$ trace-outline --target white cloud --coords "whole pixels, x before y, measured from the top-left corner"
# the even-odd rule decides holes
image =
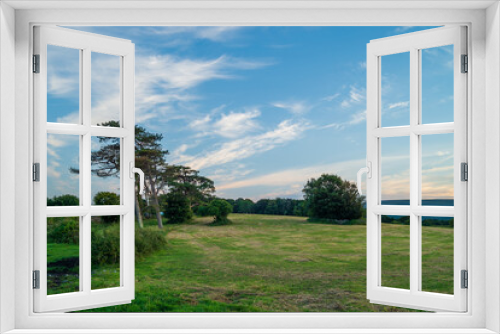
[[[217,42],[222,42],[226,41],[235,37],[237,32],[241,30],[244,27],[228,26],[206,26],[204,27],[169,27],[153,28],[153,32],[160,35],[176,37],[174,36],[179,35],[188,35],[197,39],[206,39]]]
[[[321,127],[320,129],[335,128],[335,129],[342,130],[347,127],[361,123],[366,120],[366,110],[363,110],[363,111],[352,114],[351,119],[345,122],[335,122]]]
[[[402,101],[404,102],[400,102],[392,103],[388,105],[388,109],[400,108],[404,107],[408,107],[409,105],[409,101]]]
[[[337,94],[330,95],[323,98],[323,99],[321,100],[330,102],[333,101],[335,99],[337,99],[340,95],[340,93],[335,93]]]
[[[195,119],[189,124],[190,128],[197,132],[196,137],[200,137],[210,135],[216,135],[227,138],[235,138],[243,136],[250,132],[256,131],[260,126],[256,120],[261,114],[259,110],[254,108],[241,112],[231,112],[227,114],[222,114],[217,120],[215,116],[207,115],[199,119]]]
[[[308,179],[319,177],[322,173],[333,173],[339,175],[344,178],[350,180],[355,180],[357,171],[367,163],[363,158],[359,160],[354,160],[339,162],[328,164],[317,165],[300,168],[284,170],[230,183],[217,186],[217,190],[222,190],[260,186],[270,186],[274,187],[295,185],[299,184],[303,186]]]
[[[294,140],[300,137],[302,133],[308,129],[309,125],[304,122],[293,122],[290,120],[285,120],[278,125],[275,129],[258,135],[253,135],[220,144],[215,150],[209,151],[195,156],[183,155],[179,157],[175,163],[185,165],[198,170],[209,167],[221,165],[250,157],[256,154],[262,153],[273,149],[278,146]]]
[[[225,80],[238,78],[232,73],[236,70],[248,70],[261,68],[270,64],[222,56],[214,59],[183,59],[168,55],[158,55],[137,58],[136,95],[136,115],[137,122],[144,122],[151,118],[160,119],[187,118],[185,114],[179,113],[179,108],[175,108],[176,103],[195,101],[200,97],[188,93],[189,90],[205,82],[213,80]]]
[[[284,109],[295,115],[299,115],[307,113],[312,107],[313,106],[308,105],[304,102],[276,102],[271,104],[277,108]]]
[[[353,105],[358,105],[364,102],[366,97],[366,93],[365,89],[360,89],[353,85],[354,86],[350,86],[349,95],[349,97],[345,99],[341,102],[341,107],[343,108],[347,108],[352,106]]]

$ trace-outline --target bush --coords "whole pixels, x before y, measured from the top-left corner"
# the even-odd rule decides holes
[[[56,196],[52,198],[47,198],[47,206],[79,206],[79,198],[73,195],[67,194],[66,195]]]
[[[67,217],[63,218],[47,218],[47,243],[58,243],[75,244],[79,244],[79,217]]]
[[[192,213],[189,201],[184,195],[176,193],[170,193],[165,196],[165,201],[163,205],[163,210],[164,216],[168,219],[168,223],[171,224],[183,223],[190,220],[192,217]]]
[[[194,212],[197,216],[202,217],[210,216],[209,212],[208,211],[208,206],[204,206],[202,205],[195,208]]]
[[[230,221],[226,218],[228,218],[229,212],[230,214],[233,210],[231,204],[224,200],[220,199],[216,199],[212,201],[211,201],[208,207],[207,212],[212,216],[214,216],[214,223],[227,223]]]
[[[92,264],[98,265],[107,264],[115,264],[120,262],[120,224],[115,224],[111,226],[99,229],[92,229],[91,234],[91,258]]]
[[[167,242],[163,233],[164,232],[146,229],[136,229],[135,234],[135,253],[136,259],[143,257],[154,252],[163,248],[167,243]]]
[[[94,197],[94,201],[95,205],[120,205],[120,198],[118,194],[110,192],[98,192]],[[119,222],[120,218],[119,216],[102,216],[101,219],[104,223],[114,223]]]
[[[119,225],[117,224],[110,227],[106,227],[96,231],[92,231],[91,238],[92,243],[91,247],[92,257],[92,264],[96,265],[109,264],[114,264],[119,263],[120,257],[120,232]],[[142,258],[154,252],[163,248],[167,243],[163,232],[146,229],[138,229],[135,230],[135,255],[136,259]]]

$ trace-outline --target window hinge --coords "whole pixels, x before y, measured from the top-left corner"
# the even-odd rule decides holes
[[[461,288],[463,289],[467,289],[468,287],[468,271],[466,270],[462,270],[461,273]]]
[[[38,163],[34,163],[33,166],[33,171],[32,169],[33,177],[33,181],[38,182],[40,181],[40,164]]]
[[[461,57],[461,73],[468,73],[468,55],[462,54]]]
[[[34,54],[33,57],[33,73],[40,73],[40,55],[36,54]]]
[[[466,163],[461,163],[461,181],[468,181],[468,164]]]
[[[32,276],[33,282],[33,289],[40,289],[40,271],[38,270],[34,270],[33,273],[33,278]]]

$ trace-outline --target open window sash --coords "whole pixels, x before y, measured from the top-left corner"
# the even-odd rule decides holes
[[[367,164],[371,169],[371,177],[367,179],[367,298],[373,303],[424,310],[466,312],[467,308],[467,289],[462,287],[462,271],[467,269],[467,182],[461,181],[461,164],[467,162],[467,121],[466,117],[467,101],[467,76],[462,59],[467,54],[466,35],[466,27],[455,26],[438,28],[370,41],[367,47]],[[426,84],[422,79],[422,53],[423,49],[453,45],[453,62],[454,98],[454,122],[448,123],[422,124],[421,107],[422,85]],[[430,217],[454,217],[453,295],[422,291],[422,235],[421,220],[423,216]],[[421,139],[422,135],[453,133],[454,152],[453,165],[454,206],[422,206],[422,186],[421,167],[422,156]],[[408,126],[382,127],[382,64],[381,60],[383,56],[404,53],[409,52],[410,121]],[[409,290],[382,286],[382,215],[410,216],[409,275]],[[409,137],[410,149],[410,165],[409,176],[410,192],[409,205],[383,205],[381,189],[381,140],[388,137]]]
[[[34,312],[61,312],[130,303],[134,296],[134,197],[135,185],[133,172],[134,166],[134,131],[135,125],[134,112],[134,44],[127,40],[120,39],[56,27],[36,26],[34,30],[34,62],[33,66],[34,114],[34,164],[39,163],[38,182],[34,182],[34,290]],[[47,248],[47,220],[54,217],[75,217],[79,222],[78,253],[79,251],[77,274],[78,287],[69,292],[55,293],[48,293]],[[47,122],[47,95],[49,90],[65,90],[69,83],[62,81],[57,85],[48,86],[48,46],[54,46],[69,49],[79,53],[79,67],[76,71],[79,82],[79,116],[74,125],[62,122]],[[48,136],[73,134],[79,144],[77,172],[79,181],[79,206],[47,206]],[[92,217],[119,216],[120,233],[119,280],[115,287],[109,288],[93,289],[92,284],[93,271],[92,264],[91,239]],[[119,100],[119,124],[114,127],[99,126],[91,123],[91,112],[100,112],[92,109],[91,90],[92,75],[104,75],[91,70],[91,57],[97,53],[115,56],[119,64]],[[91,157],[93,136],[98,139],[105,137],[118,139],[120,147],[115,153],[119,162],[119,177],[120,205],[111,205],[99,206],[93,205],[91,189],[92,167]]]

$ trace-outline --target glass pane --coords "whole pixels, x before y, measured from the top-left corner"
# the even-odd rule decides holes
[[[390,137],[381,139],[381,205],[409,205],[409,196],[410,189],[409,170],[410,166],[409,155],[410,146],[409,137]]]
[[[91,219],[91,260],[92,264],[91,287],[93,290],[120,286],[120,216],[93,216]]]
[[[80,50],[57,46],[47,45],[47,122],[79,124],[80,120],[80,55]]]
[[[80,263],[79,249],[80,221],[79,217],[60,217],[55,218],[47,218],[47,294],[49,295],[79,291],[79,273]]]
[[[409,52],[383,56],[381,58],[381,106],[382,110],[381,121],[381,126],[385,127],[396,126],[402,126],[410,124],[409,98],[410,94],[410,56]]]
[[[422,217],[422,291],[452,294],[454,293],[454,281],[453,277],[454,267],[454,217]]]
[[[91,59],[92,74],[91,77],[91,121],[92,125],[110,126],[119,127],[121,111],[121,57],[117,56],[104,54],[100,53],[92,52]]]
[[[425,135],[421,137],[422,151],[422,205],[449,206],[454,206],[454,134],[436,134],[434,135]]]
[[[422,113],[422,123],[454,122],[454,74],[453,67],[454,63],[453,54],[453,45],[444,46],[425,49],[421,51],[422,80],[421,89]]]
[[[119,167],[120,159],[120,138],[104,137],[92,137],[91,141],[92,151],[91,155],[92,171],[91,181],[92,201],[93,205],[120,205],[120,171]]]
[[[381,218],[381,254],[381,286],[405,289],[410,289],[410,216],[383,216]]]
[[[47,137],[47,206],[71,206],[80,205],[80,196],[79,192],[80,184],[79,172],[80,166],[80,137],[76,135],[48,134]]]

